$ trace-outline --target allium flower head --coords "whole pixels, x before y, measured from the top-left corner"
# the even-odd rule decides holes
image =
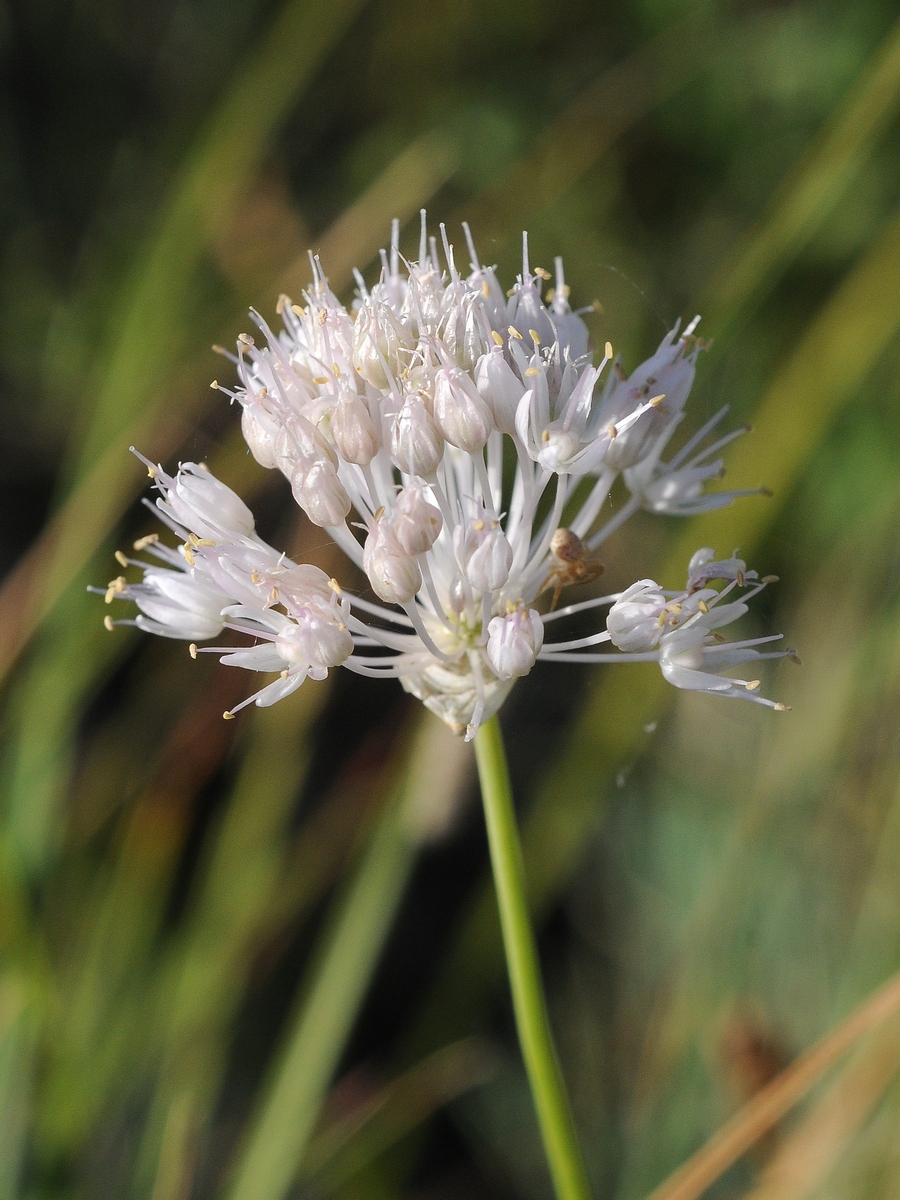
[[[671,593],[644,579],[621,593],[556,608],[562,588],[597,578],[597,547],[637,509],[684,515],[727,504],[739,493],[705,493],[706,482],[722,472],[716,453],[735,433],[702,447],[727,410],[718,413],[666,463],[661,456],[682,419],[701,347],[694,320],[682,333],[676,323],[649,360],[627,375],[609,343],[595,366],[582,314],[571,309],[560,259],[553,288],[544,295],[549,273],[530,266],[525,238],[522,271],[508,294],[478,258],[466,227],[470,272],[462,276],[442,226],[442,259],[435,239],[427,237],[423,213],[419,261],[407,263],[399,256],[397,223],[376,284],[368,290],[360,276],[352,310],[339,303],[315,257],[312,282],[300,305],[281,297],[279,334],[254,312],[260,339],[241,335],[234,358],[239,385],[228,393],[241,408],[246,445],[262,467],[281,471],[308,520],[328,531],[369,585],[358,596],[314,567],[294,563],[258,537],[247,505],[199,464],[183,463],[174,477],[148,461],[158,492],[158,514],[181,541],[177,550],[143,538],[154,564],[141,563],[143,582],[112,581],[105,598],[134,601],[141,629],[197,643],[231,629],[250,636],[250,645],[206,648],[227,663],[277,676],[244,702],[267,706],[337,665],[376,678],[393,677],[454,728],[470,737],[537,661],[655,661],[673,685],[782,707],[758,695],[759,683],[721,675],[732,666],[782,654],[756,650],[767,638],[726,643],[718,630],[746,613],[746,601],[766,585],[736,557],[718,561],[705,549],[692,560],[684,593]],[[547,640],[552,621],[594,606],[610,607],[605,628],[577,640]],[[628,499],[598,527],[616,479],[621,479]]]

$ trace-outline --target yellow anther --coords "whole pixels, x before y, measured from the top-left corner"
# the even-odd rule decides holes
[[[384,516],[385,510],[385,506],[381,505],[376,511],[373,518],[375,521],[379,521]]]
[[[618,436],[618,431],[616,425],[611,422],[607,429],[607,433],[611,441]]]
[[[481,290],[482,294],[485,299],[489,299],[491,294],[489,285],[486,279],[482,283]]]
[[[599,315],[603,315],[604,311],[602,304],[597,300],[595,299],[590,306],[593,312]]]
[[[614,356],[613,347],[610,341],[606,341],[604,350],[606,358],[611,360]]]
[[[214,353],[224,356],[227,356],[228,353],[225,348],[218,344],[213,344],[211,348]]]
[[[736,573],[736,581],[739,587],[745,587],[745,577],[743,571],[739,570]]]
[[[160,539],[158,533],[151,533],[136,540],[133,544],[133,548],[137,551],[141,551],[145,549],[149,546],[158,543]]]
[[[114,556],[116,560],[121,566],[126,567],[129,565],[128,559],[121,550],[116,550]]]
[[[220,385],[219,385],[218,381],[214,379],[209,385],[212,390],[218,390]]]
[[[313,378],[312,382],[317,385],[323,385],[329,383],[329,378],[326,376],[318,376]]]
[[[791,706],[789,706],[779,702],[774,705],[774,711],[784,712],[791,711]]]
[[[545,429],[542,434],[542,441],[545,443],[549,442],[550,438],[550,431]]]
[[[235,719],[235,714],[229,711],[225,711],[222,715],[224,720],[231,720]]]
[[[525,370],[525,375],[529,377],[533,377],[539,375],[541,372],[539,368],[535,367],[530,367]]]
[[[338,364],[335,361],[332,365],[332,373],[335,378],[339,378],[341,374],[341,370]]]
[[[183,550],[184,558],[192,568],[195,564],[195,560],[193,551],[189,544],[185,543]]]
[[[254,584],[258,584],[261,582],[261,578],[257,569],[253,568],[251,575],[251,582]]]
[[[288,669],[285,669],[280,672],[280,676],[283,680],[287,678],[289,673]]]
[[[484,530],[485,526],[485,522],[481,519],[478,519],[473,522],[473,528],[476,532],[480,532]]]
[[[198,647],[195,643],[191,643],[188,648],[191,659],[197,660],[198,651]]]
[[[503,345],[503,339],[501,335],[496,331],[492,331],[491,334],[492,338],[496,345],[501,346]]]
[[[148,475],[151,479],[155,479],[157,476],[157,471],[153,466],[148,466],[147,471]]]
[[[291,307],[292,311],[299,317],[304,317],[306,314],[306,309],[298,304],[292,304]]]
[[[699,599],[697,603],[698,609],[702,614],[707,615],[710,611],[707,603],[703,599]]]
[[[779,577],[776,575],[768,575],[763,577],[762,582],[766,584],[771,584],[779,582]]]
[[[217,544],[213,540],[204,538],[196,538],[195,545],[199,547],[213,547]]]
[[[523,336],[514,326],[510,325],[508,328],[508,332],[511,337],[517,340],[523,340]]]
[[[667,604],[667,609],[671,612],[679,615],[682,611],[682,606],[678,601],[674,601]]]
[[[656,623],[659,628],[661,628],[665,625],[667,618],[666,612],[662,611],[658,616]]]
[[[278,602],[280,593],[278,586],[273,586],[271,590],[271,598],[273,603]]]
[[[237,339],[242,345],[251,346],[255,345],[254,339],[249,335],[245,333],[239,334]]]
[[[761,685],[761,680],[756,679],[746,682],[745,686],[747,691],[754,691],[758,690]]]
[[[654,407],[659,407],[665,398],[665,394],[660,394],[650,399],[647,403],[651,406]]]
[[[198,469],[206,473],[209,473],[209,467],[207,463],[203,462],[196,463]]]
[[[112,632],[115,627],[115,623],[112,617],[108,613],[104,618],[103,624],[107,631]]]
[[[188,539],[192,547],[197,548],[200,544],[200,540],[197,535],[192,532],[188,533]]]
[[[330,578],[328,584],[329,588],[338,596],[342,595],[342,587],[335,578]]]
[[[328,316],[327,308],[322,308],[317,311],[316,318],[319,324],[323,325],[327,322]]]
[[[528,331],[531,338],[535,345],[539,345],[541,340],[539,335],[536,330],[531,329]]]
[[[535,267],[533,270],[533,274],[537,277],[545,281],[549,281],[552,277],[550,273],[545,269],[541,267]]]
[[[107,590],[103,601],[108,604],[125,590],[126,582],[124,576],[119,576],[108,584]]]

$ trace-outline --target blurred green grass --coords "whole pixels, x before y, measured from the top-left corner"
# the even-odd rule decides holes
[[[900,33],[886,1],[590,6],[571,0],[517,4],[310,3],[121,5],[9,7],[0,31],[9,64],[2,114],[5,243],[0,331],[6,427],[0,479],[15,519],[3,538],[0,663],[4,673],[0,871],[0,1198],[223,1197],[237,1177],[242,1199],[276,1200],[300,1176],[301,1194],[351,1197],[547,1195],[506,1013],[496,922],[476,820],[460,795],[433,829],[397,837],[393,735],[404,711],[359,682],[308,685],[290,702],[228,727],[218,717],[243,681],[121,631],[110,639],[86,583],[105,581],[115,545],[144,531],[132,440],[159,458],[208,456],[313,561],[329,553],[309,529],[290,532],[283,502],[239,450],[230,416],[206,386],[216,369],[206,347],[234,336],[247,309],[303,287],[307,245],[319,249],[338,291],[377,254],[391,216],[471,221],[483,253],[511,273],[523,224],[538,255],[564,254],[573,294],[606,309],[600,331],[633,358],[651,348],[669,317],[700,307],[716,342],[701,367],[694,410],[702,420],[726,400],[757,428],[728,458],[732,485],[770,484],[776,493],[690,524],[638,529],[613,547],[608,578],[657,573],[670,585],[699,544],[740,550],[783,578],[783,598],[764,616],[802,650],[804,669],[782,668],[772,686],[794,711],[779,718],[666,694],[650,670],[584,677],[580,710],[545,675],[523,684],[508,712],[511,753],[538,765],[520,779],[534,908],[548,922],[546,961],[561,1049],[598,1195],[644,1197],[759,1085],[747,1061],[788,1062],[899,966],[897,517]],[[815,1099],[803,1121],[717,1183],[720,1196],[890,1198],[897,1190],[895,1048],[888,1030]],[[535,759],[523,731],[549,691],[562,715]],[[479,1071],[452,1048],[476,1032],[490,1042]],[[280,1069],[298,1043],[319,1053],[317,1073]],[[366,876],[385,844],[405,847],[388,872]],[[833,1111],[858,1113],[821,1149]],[[368,877],[376,890],[357,919],[351,902]],[[309,1025],[315,1002],[332,1021],[327,1038]],[[267,1160],[285,1184],[277,1189],[252,1164]],[[353,978],[339,1013],[328,998]],[[778,1162],[813,1163],[782,1178]]]

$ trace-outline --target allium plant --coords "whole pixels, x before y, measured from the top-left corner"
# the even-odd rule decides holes
[[[283,472],[302,511],[332,537],[369,586],[353,591],[312,565],[296,563],[258,537],[248,506],[202,464],[182,463],[174,477],[144,458],[159,493],[158,514],[180,542],[171,548],[152,535],[135,544],[155,561],[119,560],[144,572],[140,583],[116,578],[105,599],[134,601],[140,613],[124,623],[196,645],[229,630],[249,637],[246,645],[201,647],[229,664],[275,676],[225,716],[253,702],[265,708],[338,665],[372,678],[394,677],[451,727],[476,743],[520,1035],[558,1194],[583,1197],[586,1186],[548,1033],[525,901],[517,839],[494,713],[536,662],[656,662],[671,685],[783,709],[759,693],[760,680],[735,677],[731,669],[792,652],[759,649],[777,636],[726,641],[721,632],[769,582],[739,560],[701,548],[687,565],[685,588],[674,593],[645,578],[621,592],[557,606],[564,588],[594,581],[602,570],[596,556],[604,541],[639,509],[663,515],[690,515],[726,505],[743,492],[704,490],[723,471],[719,451],[742,431],[718,434],[725,406],[666,458],[682,419],[702,346],[696,320],[668,332],[653,355],[628,375],[609,343],[595,366],[582,311],[572,309],[560,259],[554,275],[530,266],[526,236],[521,274],[507,293],[478,257],[466,227],[470,272],[462,276],[442,225],[441,244],[427,236],[424,213],[418,262],[409,263],[399,254],[397,222],[376,284],[369,290],[357,274],[358,296],[349,310],[333,294],[317,258],[301,305],[281,297],[279,334],[253,311],[260,338],[238,338],[235,390],[213,384],[240,405],[243,435],[258,463]],[[607,609],[605,624],[587,637],[554,637],[560,620],[587,609]]]

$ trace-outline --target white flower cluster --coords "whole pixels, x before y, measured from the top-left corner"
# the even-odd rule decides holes
[[[627,376],[608,343],[599,366],[591,362],[587,327],[570,305],[559,259],[554,288],[542,298],[548,273],[530,267],[525,239],[522,274],[505,295],[491,267],[481,266],[466,228],[471,268],[463,278],[442,226],[443,264],[423,216],[419,261],[407,264],[399,255],[397,223],[377,284],[369,291],[360,277],[353,312],[338,301],[314,258],[312,284],[299,307],[283,297],[279,307],[285,330],[276,335],[255,312],[263,343],[242,334],[235,359],[243,434],[258,463],[282,471],[308,520],[324,528],[365,576],[375,599],[352,595],[314,566],[295,564],[257,537],[250,509],[201,465],[184,463],[174,477],[147,462],[159,490],[158,512],[182,543],[171,550],[152,537],[139,542],[161,565],[120,561],[143,568],[143,582],[112,581],[105,598],[135,601],[139,628],[196,643],[231,628],[252,636],[251,646],[209,648],[227,663],[279,675],[245,702],[269,705],[338,664],[372,677],[392,676],[454,728],[470,737],[538,658],[556,661],[656,661],[672,685],[783,707],[758,695],[759,682],[720,676],[734,665],[779,655],[755,649],[769,638],[727,643],[717,631],[746,612],[746,601],[765,585],[736,558],[716,562],[712,551],[701,550],[690,563],[687,588],[677,596],[644,579],[625,592],[555,609],[562,587],[596,578],[600,568],[592,556],[603,541],[639,508],[662,514],[689,514],[730,503],[737,492],[703,493],[705,483],[722,472],[717,453],[739,430],[701,448],[725,414],[724,408],[665,463],[661,457],[683,415],[701,345],[690,326],[671,330],[652,357]],[[546,642],[545,629],[553,620],[600,604],[610,607],[605,630],[575,640]],[[629,497],[599,528],[595,528],[617,478]],[[617,652],[596,651],[608,641]]]

